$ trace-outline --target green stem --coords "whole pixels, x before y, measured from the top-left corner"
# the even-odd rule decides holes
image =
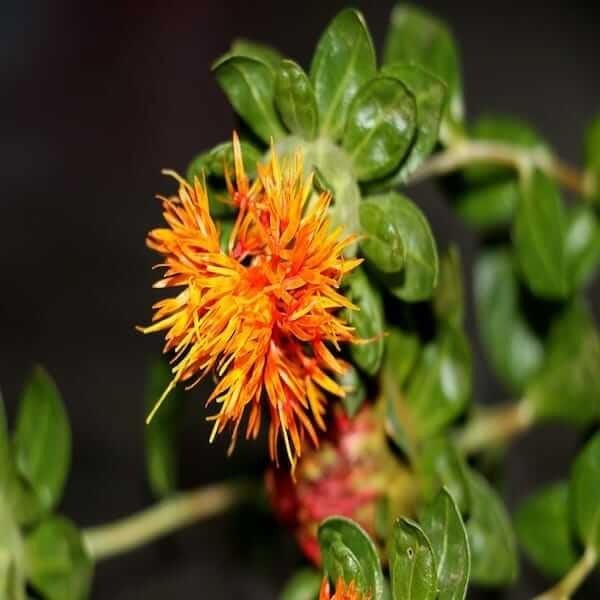
[[[561,581],[549,590],[533,599],[535,600],[568,600],[578,588],[595,567],[597,563],[598,557],[594,549],[590,546],[586,550],[582,557],[565,576]]]
[[[136,548],[186,526],[221,513],[247,499],[254,488],[246,483],[230,482],[208,486],[194,491],[186,492],[160,502],[156,505],[131,516],[110,524],[88,529],[83,532],[84,542],[92,558],[97,561],[115,556]]]
[[[493,162],[513,168],[520,172],[528,170],[532,167],[536,167],[565,187],[581,195],[588,197],[591,193],[592,179],[571,166],[550,155],[545,149],[529,149],[499,142],[459,139],[445,150],[434,155],[419,168],[410,179],[412,184],[433,176],[445,175],[474,162]]]
[[[527,405],[523,402],[515,403],[510,402],[499,406],[483,409],[476,413],[470,421],[457,433],[456,440],[457,446],[466,454],[474,453],[488,447],[500,444],[509,440],[529,428],[533,422],[533,417]]]

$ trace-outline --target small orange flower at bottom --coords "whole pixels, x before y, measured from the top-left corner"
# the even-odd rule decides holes
[[[319,596],[319,600],[370,600],[371,596],[369,595],[363,595],[358,589],[354,581],[347,584],[342,577],[338,578],[335,588],[335,594],[331,595],[329,579],[325,576],[322,581]]]
[[[166,227],[151,231],[147,239],[148,246],[162,255],[163,278],[154,285],[159,288],[181,288],[175,296],[156,303],[152,326],[140,329],[145,333],[165,331],[165,352],[173,352],[173,380],[157,404],[156,409],[176,383],[187,382],[190,388],[212,372],[218,381],[206,404],[217,404],[211,439],[229,427],[232,433],[232,452],[243,417],[247,415],[246,436],[255,438],[259,432],[262,412],[266,405],[270,416],[269,445],[271,457],[277,462],[278,438],[282,437],[292,469],[301,454],[305,436],[318,446],[317,430],[325,430],[326,393],[343,398],[345,392],[333,376],[344,372],[347,366],[335,353],[343,342],[357,342],[354,331],[339,314],[340,309],[357,310],[339,291],[343,276],[357,266],[362,260],[344,258],[343,252],[357,237],[343,235],[340,228],[331,228],[328,213],[331,197],[328,193],[313,196],[311,178],[304,179],[301,155],[281,165],[273,148],[269,162],[258,166],[258,178],[250,184],[245,172],[238,137],[233,135],[235,181],[227,174],[228,202],[239,209],[226,252],[220,248],[219,229],[210,216],[206,185],[197,179],[191,184],[170,171],[179,183],[178,197],[162,198]]]

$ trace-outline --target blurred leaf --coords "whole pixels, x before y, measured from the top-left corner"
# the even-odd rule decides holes
[[[472,383],[472,363],[470,347],[464,333],[451,325],[444,325],[436,339],[425,346],[409,382],[405,397],[406,404],[410,411],[414,431],[420,439],[426,439],[438,433],[464,411],[470,399]]]
[[[177,488],[178,469],[177,464],[178,434],[180,429],[183,404],[180,396],[175,389],[170,394],[150,423],[145,426],[145,445],[146,473],[151,490],[156,497],[161,498],[173,493]],[[174,377],[166,360],[159,359],[151,365],[147,376],[146,389],[146,408],[149,413]]]
[[[386,340],[386,367],[394,377],[395,382],[399,389],[403,387],[406,381],[417,361],[420,351],[420,342],[416,335],[402,331],[401,329],[392,327],[389,330]]]
[[[319,594],[319,590],[321,582],[322,576],[317,570],[309,568],[304,568],[297,571],[287,582],[280,596],[280,600],[316,600]]]
[[[565,238],[565,257],[570,288],[575,290],[584,286],[590,282],[600,262],[600,224],[594,211],[584,206],[577,206],[569,210],[567,218],[568,220]]]
[[[278,68],[275,89],[275,104],[283,122],[289,131],[293,134],[298,135],[308,140],[314,139],[318,130],[318,112],[315,95],[309,78],[298,64],[290,60],[282,60]]]
[[[567,292],[567,264],[565,258],[565,242],[566,220],[560,193],[556,185],[543,173],[537,170],[525,175],[521,182],[521,195],[514,221],[513,239],[518,263],[528,286],[534,294],[544,298],[563,298]]]
[[[467,533],[460,513],[454,500],[448,491],[444,488],[438,495],[434,502],[426,507],[420,519],[423,529],[429,538],[435,559],[437,574],[438,600],[463,600],[466,595],[470,573],[470,554]]]
[[[405,263],[402,272],[390,274],[382,274],[382,279],[393,295],[405,301],[413,302],[430,299],[437,284],[438,270],[438,259],[436,245],[429,224],[420,209],[407,198],[399,194],[391,192],[386,194],[371,196],[364,200],[360,206],[361,221],[364,225],[367,233],[374,229],[379,220],[385,220],[390,223],[395,235],[402,240],[405,250]]]
[[[439,280],[434,297],[434,309],[437,319],[449,323],[455,327],[461,327],[464,319],[464,295],[462,269],[461,261],[459,251],[457,246],[452,244],[442,256],[439,263]]]
[[[0,489],[0,597],[4,600],[25,600],[24,558],[23,543],[18,526],[3,494],[4,489]]]
[[[399,170],[390,178],[380,183],[387,188],[387,190],[407,181],[408,178],[434,149],[438,139],[439,127],[446,101],[447,88],[443,81],[418,65],[407,63],[392,63],[382,67],[382,74],[400,80],[415,98],[417,111],[417,125],[416,138],[410,149],[408,156],[404,161]]]
[[[463,119],[464,106],[462,85],[458,52],[452,36],[446,25],[419,7],[404,4],[400,4],[392,11],[390,27],[385,40],[383,63],[387,65],[398,62],[413,63],[424,68],[444,82],[448,88],[447,112],[452,122],[461,123]]]
[[[56,506],[62,495],[70,464],[71,442],[71,433],[67,415],[59,392],[54,382],[46,371],[40,367],[36,367],[27,382],[19,405],[14,442],[14,453],[17,470],[31,486],[43,510],[49,512]]]
[[[374,544],[365,531],[358,525],[349,519],[341,517],[330,517],[322,522],[318,531],[318,538],[321,549],[325,574],[334,582],[341,577],[348,583],[353,580],[363,594],[370,594],[373,600],[381,600],[383,592],[383,576],[378,554]]]
[[[359,267],[344,278],[345,296],[360,309],[346,311],[347,321],[355,330],[357,337],[364,342],[350,345],[350,353],[354,363],[369,375],[375,375],[379,369],[383,356],[384,345],[383,334],[384,319],[383,312],[383,305],[379,293],[372,285],[363,270]]]
[[[587,443],[576,459],[572,468],[570,479],[570,489],[572,508],[577,532],[580,540],[584,545],[594,547],[596,552],[600,552],[600,484],[600,433],[597,432]]]
[[[9,436],[3,398],[0,390],[0,495],[2,490],[6,490],[13,477],[12,466],[12,460]]]
[[[584,141],[584,152],[586,169],[589,174],[591,183],[590,188],[590,194],[596,201],[600,201],[600,115],[594,118],[588,126],[585,132]]]
[[[395,521],[389,545],[390,576],[393,600],[435,600],[437,593],[436,566],[433,552],[430,541],[419,525],[405,518]]]
[[[346,413],[349,417],[353,417],[360,409],[366,397],[366,388],[357,371],[351,364],[346,371],[337,378],[339,382],[345,390],[346,394],[342,401]]]
[[[355,176],[362,182],[383,177],[398,167],[402,159],[406,155],[415,134],[417,117],[417,110],[414,95],[397,79],[379,76],[372,79],[361,87],[350,106],[343,139],[343,146],[349,154],[353,163]]]
[[[262,43],[241,38],[237,38],[231,45],[231,54],[233,55],[244,56],[262,61],[273,69],[277,68],[282,58],[283,58],[281,54],[277,49]]]
[[[42,523],[30,533],[26,540],[26,551],[28,578],[34,588],[48,600],[82,600],[88,597],[91,583],[92,571],[92,561],[85,549],[81,535],[77,528],[69,521],[61,517],[52,517]]]
[[[521,391],[529,380],[539,369],[543,359],[543,344],[532,329],[523,313],[519,303],[519,290],[511,256],[506,249],[484,251],[477,260],[474,270],[474,288],[478,322],[480,334],[486,353],[495,371],[502,381],[515,391]]]
[[[470,516],[467,522],[467,529],[471,554],[471,578],[476,583],[487,586],[498,586],[510,584],[516,580],[518,573],[518,558],[514,534],[509,516],[501,499],[497,493],[483,477],[473,470],[468,470],[470,505]]]
[[[560,578],[573,566],[577,558],[570,530],[568,498],[569,494],[567,482],[558,482],[542,489],[529,496],[521,505],[517,511],[514,520],[517,537],[525,552],[534,564],[546,575],[553,578]]]
[[[372,39],[362,16],[359,12],[353,9],[345,9],[336,16],[321,36],[311,63],[310,77],[313,84],[320,116],[320,127],[321,133],[334,139],[341,138],[345,125],[350,104],[361,86],[375,75],[376,67],[376,59]]]
[[[469,189],[458,197],[455,206],[457,214],[469,225],[477,230],[484,231],[510,225],[518,203],[520,190],[518,182],[514,177],[505,181],[489,183],[474,187]]]
[[[274,107],[274,74],[270,67],[263,62],[250,57],[225,55],[214,64],[212,69],[218,82],[236,111],[257,135],[265,142],[269,143],[271,138],[276,139],[285,135]]]
[[[583,301],[577,301],[565,309],[553,324],[548,338],[546,356],[542,369],[526,390],[525,400],[536,419],[559,419],[582,425],[600,421],[600,338],[594,321]]]
[[[223,219],[223,220],[218,221],[220,246],[221,250],[226,253],[228,252],[229,243],[234,224],[234,220],[227,220]]]

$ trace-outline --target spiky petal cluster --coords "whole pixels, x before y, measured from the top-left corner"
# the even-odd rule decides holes
[[[335,593],[331,595],[330,583],[327,577],[324,577],[320,589],[319,600],[370,600],[370,595],[363,595],[357,587],[353,580],[347,585],[342,577],[338,578],[335,588]]]
[[[156,303],[152,325],[141,330],[147,333],[166,330],[164,352],[174,352],[173,368],[174,378],[162,398],[180,381],[193,385],[212,371],[218,380],[206,404],[218,404],[218,413],[208,418],[214,420],[211,439],[230,426],[233,449],[243,417],[247,414],[246,437],[257,437],[265,405],[270,415],[269,446],[271,457],[277,461],[278,440],[281,434],[292,467],[300,455],[306,434],[317,446],[317,429],[324,430],[325,392],[343,398],[345,391],[333,378],[347,367],[332,351],[341,343],[355,341],[353,330],[338,314],[340,308],[357,309],[338,291],[342,278],[361,261],[344,259],[342,251],[356,240],[342,235],[340,228],[331,229],[328,213],[331,197],[325,192],[313,198],[311,179],[303,176],[302,156],[281,165],[273,149],[269,162],[258,167],[258,178],[250,184],[244,169],[239,141],[234,133],[233,143],[235,179],[227,178],[229,201],[239,209],[226,252],[220,248],[220,232],[210,216],[206,187],[203,181],[187,182],[170,172],[179,182],[178,197],[161,198],[168,227],[152,230],[147,239],[148,246],[163,255],[164,277],[154,285],[159,288],[181,288],[177,295]]]

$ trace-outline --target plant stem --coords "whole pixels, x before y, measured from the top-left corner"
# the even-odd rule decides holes
[[[419,168],[410,179],[410,183],[416,183],[432,176],[437,176],[450,173],[468,164],[485,161],[498,163],[522,171],[535,167],[542,171],[565,187],[583,196],[590,196],[592,183],[591,179],[571,166],[550,155],[545,149],[529,149],[499,142],[460,139],[443,151],[434,155]]]
[[[456,439],[457,446],[467,454],[473,453],[511,439],[531,426],[533,418],[528,406],[522,402],[516,403],[511,403],[480,410],[464,428],[458,432]]]
[[[597,563],[598,557],[593,547],[589,546],[581,558],[565,576],[561,581],[549,590],[542,594],[534,598],[534,600],[568,600],[594,568]]]
[[[194,491],[182,493],[159,503],[134,515],[107,525],[87,529],[83,532],[84,542],[92,558],[97,561],[112,557],[136,548],[181,528],[223,512],[247,499],[254,488],[247,483],[227,482],[208,486]]]

